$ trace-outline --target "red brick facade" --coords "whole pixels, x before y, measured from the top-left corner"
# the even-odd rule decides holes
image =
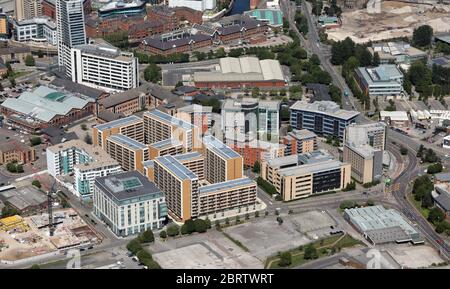
[[[209,89],[226,88],[242,88],[263,87],[283,87],[286,85],[284,81],[259,81],[247,82],[241,81],[243,82],[195,82],[195,86],[198,88],[202,89],[211,88]]]

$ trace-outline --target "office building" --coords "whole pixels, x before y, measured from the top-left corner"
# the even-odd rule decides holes
[[[290,124],[293,129],[306,129],[315,133],[321,136],[328,136],[336,138],[341,141],[343,140],[345,127],[354,122],[359,114],[359,112],[340,109],[340,106],[334,102],[328,101],[317,101],[310,103],[303,101],[298,101],[290,107],[291,116],[290,117]]]
[[[220,141],[212,135],[207,135],[203,138],[205,161],[205,170],[206,180],[211,183],[217,183],[231,180],[241,178],[243,177],[243,160],[242,156]]]
[[[185,150],[188,151],[197,150],[201,149],[201,144],[199,132],[199,128],[184,120],[176,118],[157,109],[156,109],[143,113],[145,142],[150,144],[169,139],[175,139],[182,143]]]
[[[133,115],[127,117],[119,119],[106,123],[98,125],[93,128],[93,142],[94,146],[99,146],[106,150],[106,140],[110,135],[120,134],[126,136],[135,140],[142,143],[144,142],[143,119]]]
[[[114,159],[119,162],[122,168],[127,171],[131,171],[136,170],[143,174],[144,172],[143,166],[143,162],[149,159],[148,152],[148,146],[133,139],[124,135],[118,134],[110,136],[106,139],[106,152]]]
[[[93,200],[94,214],[107,224],[116,235],[123,237],[144,232],[146,230],[157,230],[163,227],[167,216],[167,206],[163,192],[152,182],[147,179],[136,171],[119,173],[113,176],[100,177],[95,180]]]
[[[72,69],[71,48],[77,45],[86,45],[86,39],[85,24],[83,0],[56,0],[56,21],[58,45],[58,65],[65,68],[67,76],[71,78]]]
[[[351,180],[351,165],[334,160],[326,151],[316,151],[316,152],[299,155],[293,155],[262,162],[261,169],[261,177],[273,185],[285,201],[303,198],[316,194],[334,190],[340,190],[346,186]]]
[[[345,138],[343,150],[343,161],[351,164],[352,172],[352,178],[361,183],[368,183],[380,179],[382,175],[383,152],[385,148],[386,130],[386,125],[382,122],[378,122],[380,123],[360,125],[352,124],[347,127],[345,133]]]
[[[386,209],[381,205],[367,207],[347,209],[344,212],[344,218],[355,228],[369,241],[374,245],[394,242],[397,243],[411,242],[414,244],[419,244],[424,242],[423,238],[419,234],[414,227],[412,227],[395,209]]]
[[[32,162],[36,160],[35,149],[20,142],[12,140],[6,140],[3,136],[0,140],[0,165],[6,164],[15,161],[21,164],[26,164]]]
[[[42,16],[20,21],[14,20],[13,24],[14,26],[14,36],[15,40],[20,42],[27,41],[36,41],[40,42],[44,41],[52,45],[57,45],[57,34],[55,22],[50,18]]]
[[[289,155],[302,154],[312,152],[317,150],[317,136],[314,132],[304,129],[294,130],[288,133],[281,141],[286,147],[284,153],[286,156]]]
[[[226,139],[241,142],[250,141],[258,139],[265,140],[278,140],[279,136],[280,118],[280,101],[267,101],[249,98],[245,98],[240,100],[230,99],[225,100],[222,105],[222,112],[221,127]]]
[[[154,160],[154,181],[158,188],[159,188],[163,191],[165,195],[169,213],[171,217],[179,221],[185,221],[198,216],[199,215],[198,196],[198,191],[199,181],[198,176],[188,169],[172,156],[167,155],[159,157]]]
[[[92,196],[93,190],[93,183],[96,178],[110,175],[122,171],[118,162],[113,159],[104,151],[100,148],[89,145],[82,140],[76,139],[52,146],[47,148],[46,152],[47,160],[48,173],[54,177],[62,175],[74,174],[74,184],[75,194],[82,199],[88,199]]]
[[[371,97],[388,96],[397,96],[403,94],[403,73],[398,69],[396,65],[390,64],[385,64],[374,68],[360,67],[355,70],[355,79],[363,93]]]
[[[131,89],[139,86],[139,67],[137,58],[130,52],[123,52],[116,48],[108,44],[85,44],[73,46],[71,50],[71,62],[72,60],[71,71],[72,81],[92,87],[109,91],[122,91]]]
[[[213,10],[216,8],[216,0],[168,0],[168,6],[171,7],[187,7],[198,11]]]
[[[214,184],[206,185],[199,188],[199,215],[213,215],[212,217],[222,214],[222,217],[225,212],[236,209],[242,209],[243,213],[249,209],[254,209],[257,202],[257,186],[255,182],[248,177],[241,178]]]

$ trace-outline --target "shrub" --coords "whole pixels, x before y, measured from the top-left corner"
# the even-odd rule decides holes
[[[148,229],[142,233],[139,237],[140,242],[143,243],[149,243],[154,242],[154,235],[151,229]]]
[[[128,251],[132,252],[133,254],[137,254],[138,252],[142,250],[142,246],[138,238],[135,238],[128,243],[126,247]]]
[[[41,188],[41,182],[40,184],[39,180],[33,180],[32,183],[32,185],[38,188]]]
[[[161,237],[159,238],[166,239],[167,237],[167,233],[164,229],[164,231],[161,231],[159,235]]]
[[[284,252],[280,254],[280,260],[278,264],[280,267],[284,267],[288,266],[292,264],[292,256],[290,252]]]
[[[173,225],[167,228],[167,234],[168,236],[173,237],[179,235],[180,231],[179,232],[179,227],[177,225]]]

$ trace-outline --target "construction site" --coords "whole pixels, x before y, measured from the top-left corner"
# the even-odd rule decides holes
[[[18,215],[0,219],[0,260],[13,261],[61,250],[77,247],[86,247],[100,242],[101,238],[92,230],[72,208],[67,209],[55,210],[52,214],[52,222],[53,226],[49,229],[50,218],[48,213],[42,213],[26,217],[22,217]]]
[[[333,28],[328,30],[328,39],[336,41],[344,40],[346,37],[350,37],[355,43],[364,43],[404,37],[411,37],[415,27],[428,24],[433,28],[434,32],[450,32],[450,5],[442,4],[417,4],[408,2],[392,1],[369,0],[366,5],[367,8],[354,10],[344,10],[341,16],[342,22],[342,26],[338,28]]]

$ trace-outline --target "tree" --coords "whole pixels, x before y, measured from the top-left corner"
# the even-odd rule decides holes
[[[278,224],[281,225],[282,225],[283,221],[283,219],[279,216],[278,215],[277,220]]]
[[[151,229],[148,229],[142,233],[139,238],[139,239],[141,243],[149,243],[154,242],[154,235]]]
[[[204,220],[200,219],[196,219],[194,222],[195,231],[199,233],[203,233],[207,231],[208,227],[207,228],[207,224]]]
[[[41,269],[39,265],[38,264],[34,264],[29,268],[32,269]]]
[[[310,245],[306,246],[304,253],[304,259],[309,260],[313,259],[317,259],[318,258],[318,254],[317,249],[313,246],[315,245],[309,244]]]
[[[280,254],[280,260],[278,264],[280,267],[284,267],[288,266],[292,264],[292,254],[289,252],[284,252]]]
[[[144,71],[144,79],[147,81],[154,83],[158,83],[158,81],[160,81],[162,77],[161,74],[161,68],[157,65],[154,63],[152,63],[148,65]]]
[[[86,131],[88,129],[86,124],[82,123],[84,124],[81,124],[80,128],[84,131]]]
[[[185,229],[187,233],[187,234],[191,234],[196,231],[195,224],[193,220],[191,219],[190,219],[186,221],[182,227],[182,231],[183,231],[183,227],[185,227]]]
[[[406,148],[402,146],[401,145],[400,151],[401,155],[407,155],[408,151],[407,148]]]
[[[434,174],[442,172],[443,167],[441,163],[434,163],[436,164],[432,164],[428,166],[427,171],[428,174]]]
[[[161,231],[159,235],[161,237],[159,238],[166,239],[167,237],[167,233],[164,229],[163,231]]]
[[[222,58],[226,56],[226,53],[223,47],[219,48],[217,51],[216,49],[215,56],[217,58]]]
[[[252,90],[252,97],[256,98],[260,95],[260,91],[259,87],[253,87]]]
[[[128,251],[129,251],[134,254],[136,254],[143,249],[141,244],[138,238],[135,238],[128,243],[126,247]]]
[[[260,173],[260,165],[259,161],[255,161],[255,163],[254,163],[252,171],[255,173]]]
[[[414,28],[412,40],[413,45],[420,47],[425,47],[430,45],[432,40],[433,32],[433,30],[431,26],[427,25],[422,25],[415,29]]]
[[[355,190],[356,188],[356,183],[353,181],[351,181],[351,182],[347,184],[345,188],[344,187],[343,191],[348,191]]]
[[[42,50],[39,49],[37,52],[38,58],[43,58],[44,54]]]
[[[429,208],[433,206],[433,199],[431,193],[428,193],[424,194],[424,195],[422,199],[421,206],[421,207],[425,208]]]
[[[433,224],[437,224],[445,219],[445,215],[443,211],[440,209],[436,207],[430,209],[428,217],[428,221],[432,222]]]
[[[2,218],[10,217],[11,216],[18,215],[18,211],[14,208],[12,207],[8,204],[6,204],[5,207],[2,208],[1,214]]]
[[[38,188],[41,188],[41,182],[40,184],[39,180],[33,180],[32,183],[32,185]]]
[[[204,220],[207,227],[207,229],[211,229],[212,227],[211,221],[208,217]]]
[[[339,207],[341,208],[339,209],[345,210],[343,209],[348,209],[356,207],[357,204],[353,201],[349,200],[345,200],[341,202]]]
[[[88,144],[92,144],[93,142],[92,143],[92,138],[90,134],[88,133],[87,132],[84,138],[84,141]]]
[[[32,146],[36,146],[41,144],[42,142],[41,138],[36,136],[37,137],[32,137],[30,140],[31,147]]]
[[[25,58],[25,65],[28,66],[35,66],[35,62],[34,57],[30,54],[31,55],[27,55]]]
[[[171,237],[173,237],[179,235],[180,231],[179,233],[179,227],[177,225],[173,225],[167,228],[167,235]]]

